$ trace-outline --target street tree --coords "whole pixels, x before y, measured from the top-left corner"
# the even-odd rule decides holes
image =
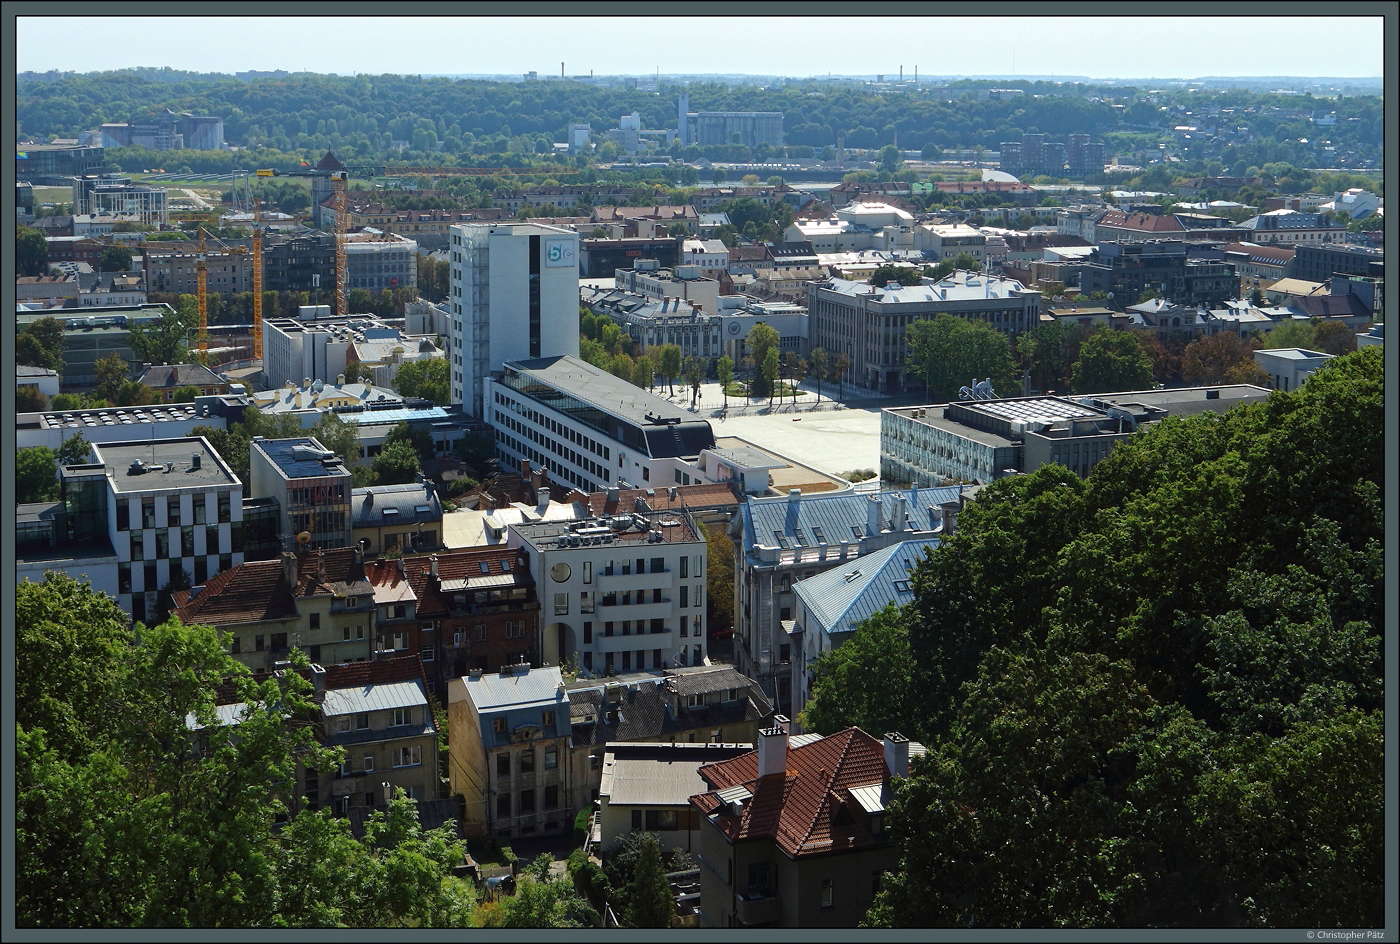
[[[809,354],[809,374],[817,383],[817,403],[821,402],[821,383],[827,376],[830,366],[830,356],[824,347],[816,347]]]
[[[778,331],[764,322],[759,322],[752,327],[746,337],[745,350],[757,369],[754,386],[750,391],[750,398],[761,397],[773,393],[762,375],[762,367],[770,350],[776,351],[781,341],[781,336]]]
[[[660,348],[658,358],[661,375],[668,381],[668,395],[674,395],[674,381],[681,373],[683,362],[683,356],[680,347],[675,344],[666,344]]]
[[[1223,383],[1231,370],[1246,365],[1253,365],[1253,347],[1250,342],[1231,332],[1221,332],[1216,334],[1200,337],[1187,344],[1183,353],[1183,377],[1189,384],[1198,385]]]
[[[705,381],[706,369],[704,360],[695,356],[690,356],[685,359],[682,369],[686,382],[690,385],[692,392],[692,406],[697,405],[701,390],[701,384]]]
[[[727,354],[722,356],[717,360],[716,367],[717,379],[722,388],[724,397],[724,409],[727,410],[727,397],[729,385],[734,381],[734,366],[732,358]]]
[[[769,404],[772,405],[773,397],[779,391],[780,355],[777,347],[769,347],[765,353],[760,370],[760,376],[762,380],[762,386],[767,389],[769,396]]]
[[[20,449],[16,453],[14,483],[16,501],[20,503],[47,502],[57,501],[59,494],[59,483],[57,479],[57,453],[46,447],[39,446]]]
[[[48,274],[48,243],[43,233],[38,229],[17,223],[15,244],[16,254],[16,275],[31,277],[42,276]]]

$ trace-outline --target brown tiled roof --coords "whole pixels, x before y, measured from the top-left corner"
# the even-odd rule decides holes
[[[619,489],[616,500],[610,500],[606,491],[585,493],[575,488],[562,498],[565,503],[583,502],[587,505],[589,514],[594,516],[633,512],[638,498],[644,499],[653,511],[682,510],[692,508],[707,508],[738,504],[739,499],[733,485],[715,483],[685,486],[655,488],[652,497],[647,497],[647,489]]]
[[[502,546],[490,546],[437,554],[440,575],[435,580],[431,575],[431,556],[415,556],[403,560],[404,573],[416,598],[415,614],[421,619],[440,618],[447,615],[450,595],[440,592],[440,581],[444,579],[458,579],[469,576],[496,575],[510,573],[525,583],[532,582],[529,571],[518,564],[519,550]],[[487,564],[487,573],[482,575],[481,566],[483,562]]]
[[[246,562],[221,573],[206,582],[202,591],[191,600],[189,591],[182,591],[172,596],[182,622],[221,625],[296,618],[297,614],[295,598],[334,593],[338,585],[341,589],[357,589],[361,584],[368,593],[363,565],[357,561],[355,547],[324,550],[324,576],[317,577],[318,555],[314,553],[299,554],[297,579],[294,586],[289,586],[284,575],[281,560]]]
[[[1251,261],[1279,264],[1285,264],[1292,260],[1296,253],[1296,249],[1291,247],[1253,244],[1238,242],[1224,246],[1223,253],[1239,253],[1246,254]]]
[[[1144,213],[1130,213],[1123,210],[1110,210],[1096,225],[1101,228],[1114,227],[1142,232],[1183,232],[1185,228],[1175,216],[1168,214],[1157,215]]]
[[[690,205],[652,205],[639,207],[623,206],[607,206],[595,208],[594,218],[599,221],[609,220],[648,219],[686,219],[693,220],[698,218],[695,208]]]
[[[873,846],[877,840],[864,825],[864,812],[850,794],[850,788],[887,782],[889,775],[884,763],[882,742],[854,727],[788,751],[785,773],[758,777],[758,751],[753,751],[730,760],[702,766],[698,772],[712,790],[692,797],[691,803],[706,814],[718,808],[715,792],[743,784],[753,794],[739,815],[720,814],[717,825],[731,842],[760,839],[771,840],[791,858]],[[850,817],[838,817],[842,806],[850,813]]]
[[[426,684],[422,663],[419,655],[406,655],[370,661],[326,666],[325,686],[327,690],[354,688],[378,684],[387,684],[406,681],[418,681]]]
[[[216,575],[208,581],[194,599],[190,599],[191,591],[179,591],[172,596],[178,617],[187,624],[225,625],[235,623],[247,623],[296,618],[296,605],[284,575],[281,560],[246,562]]]

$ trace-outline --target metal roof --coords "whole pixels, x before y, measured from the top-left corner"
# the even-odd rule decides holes
[[[744,530],[745,546],[751,549],[757,545],[773,546],[775,531],[783,536],[791,546],[803,546],[796,532],[801,529],[808,546],[836,545],[843,543],[857,543],[866,535],[868,502],[874,497],[882,499],[881,524],[886,527],[894,506],[893,497],[901,495],[907,498],[908,530],[912,533],[933,530],[928,511],[944,503],[960,501],[961,486],[942,487],[868,493],[818,493],[800,496],[796,501],[788,497],[752,498],[740,506]]]
[[[342,412],[336,414],[342,421],[359,425],[376,424],[392,424],[429,419],[445,419],[451,415],[445,408],[438,406],[428,408],[410,408],[375,410],[360,412]]]
[[[797,583],[793,588],[802,600],[815,623],[829,633],[854,631],[858,625],[891,603],[904,604],[913,600],[909,568],[915,567],[928,550],[939,545],[940,537],[907,541],[886,547]]]
[[[384,684],[375,684],[349,689],[328,689],[325,693],[323,708],[324,715],[328,717],[399,708],[427,705],[427,699],[420,682],[399,682]]]
[[[881,813],[885,811],[886,796],[888,792],[888,786],[881,783],[849,788],[851,795],[866,813]]]
[[[568,702],[562,686],[562,675],[558,667],[542,667],[514,674],[485,673],[475,678],[468,676],[463,678],[469,696],[479,712],[498,711],[510,708]]]

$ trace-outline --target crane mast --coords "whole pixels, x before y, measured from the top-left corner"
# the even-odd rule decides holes
[[[204,227],[199,227],[198,234],[198,243],[196,260],[198,325],[197,346],[202,361],[208,350],[207,309],[207,273],[205,239]]]
[[[253,200],[254,225],[252,237],[253,271],[252,275],[253,295],[253,330],[254,358],[259,360],[263,357],[262,346],[262,310],[263,306],[262,285],[262,232],[260,224],[260,200],[254,195]]]
[[[348,304],[348,287],[346,237],[347,219],[346,174],[343,170],[332,175],[333,197],[335,216],[334,238],[335,248],[335,284],[337,315],[343,317],[349,315]]]

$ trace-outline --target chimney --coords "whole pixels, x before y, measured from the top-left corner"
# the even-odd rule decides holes
[[[949,534],[955,531],[957,515],[960,507],[960,501],[950,501],[941,503],[940,507],[943,525],[942,529],[942,533]]]
[[[323,701],[325,693],[326,673],[325,668],[318,664],[313,664],[310,666],[314,690],[313,699],[318,702]]]
[[[790,488],[788,495],[788,504],[790,510],[795,509],[801,499],[802,493],[800,488]]]
[[[298,563],[296,555],[290,552],[283,552],[282,556],[283,572],[285,579],[290,586],[295,587],[297,581],[298,569]]]
[[[788,719],[782,715],[774,715],[772,727],[760,730],[758,749],[758,776],[763,777],[772,774],[785,774],[788,745]]]
[[[317,580],[321,582],[325,581],[325,553],[323,549],[317,551],[316,570]]]
[[[537,504],[538,510],[542,512],[548,508],[550,501],[550,489],[547,487],[542,487],[537,490]]]
[[[908,738],[896,732],[884,734],[883,741],[883,751],[885,763],[891,777],[908,777],[909,749],[909,742]]]
[[[882,528],[881,519],[882,504],[880,498],[872,495],[867,502],[867,535],[873,535],[878,534]]]
[[[430,562],[430,572],[433,577],[437,578],[439,574],[439,562],[437,554],[434,554],[430,556],[429,564]]]
[[[894,505],[890,527],[891,531],[900,531],[904,530],[905,520],[905,496],[897,494],[894,498]]]

